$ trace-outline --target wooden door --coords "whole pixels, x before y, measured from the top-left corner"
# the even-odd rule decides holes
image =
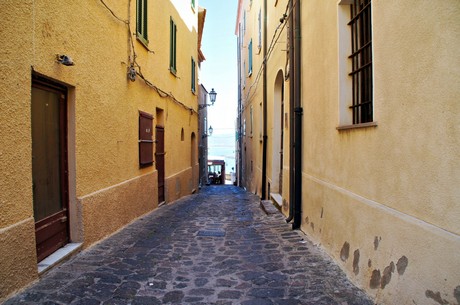
[[[67,166],[67,115],[66,90],[37,80],[33,82],[32,91],[31,121],[32,137],[32,168],[33,190],[33,203],[35,223],[36,238],[37,260],[40,261],[69,242],[68,217],[68,189]]]
[[[155,160],[156,166],[158,173],[158,202],[159,204],[165,201],[165,161],[164,138],[164,128],[160,126],[156,126],[156,143]]]

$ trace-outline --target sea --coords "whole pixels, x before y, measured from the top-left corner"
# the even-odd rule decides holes
[[[225,162],[226,173],[229,174],[232,172],[235,172],[235,155],[236,147],[235,149],[236,135],[234,132],[228,132],[223,133],[214,133],[208,137],[208,160],[215,160],[213,159],[222,160],[222,158]]]

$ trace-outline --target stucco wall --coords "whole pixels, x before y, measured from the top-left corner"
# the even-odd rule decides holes
[[[373,22],[374,119],[378,127],[337,131],[339,116],[338,108],[340,87],[337,81],[340,75],[338,44],[341,24],[336,23],[339,9],[336,1],[302,1],[302,67],[303,141],[302,230],[320,244],[341,264],[352,279],[383,304],[432,304],[435,299],[454,304],[458,303],[458,293],[454,295],[455,289],[460,286],[460,276],[458,270],[460,245],[459,228],[460,170],[457,159],[460,154],[459,125],[460,67],[451,63],[459,61],[460,3],[456,1],[372,1]],[[404,272],[397,269],[408,262]]]
[[[30,101],[30,86],[31,75],[29,61],[32,55],[31,47],[33,40],[31,21],[33,14],[32,4],[25,1],[0,1],[0,8],[0,40],[2,44],[0,51],[0,118],[0,256],[0,302],[7,296],[28,283],[37,279],[37,273],[35,249],[35,240],[32,201],[31,162]],[[25,33],[21,38],[17,40],[18,33]],[[28,86],[23,86],[24,81]]]
[[[35,248],[35,227],[33,218],[28,218],[9,227],[0,229],[0,298],[0,302],[9,295],[24,286],[38,278]]]
[[[191,92],[191,57],[198,63],[197,44],[197,12],[192,9],[189,2],[150,1],[148,12],[152,15],[148,22],[149,44],[147,49],[133,35],[135,31],[136,1],[105,1],[112,13],[99,1],[69,1],[64,5],[59,1],[7,1],[0,2],[0,15],[2,22],[0,37],[2,44],[0,52],[0,102],[5,105],[0,112],[0,164],[2,174],[0,178],[0,239],[1,243],[0,300],[37,277],[33,215],[30,114],[31,74],[36,73],[68,87],[68,143],[71,240],[81,242],[87,247],[112,233],[136,218],[156,208],[158,202],[156,165],[139,168],[139,110],[156,116],[156,109],[163,109],[165,114],[162,124],[165,128],[166,177],[174,176],[181,179],[183,187],[178,196],[170,196],[175,199],[191,192],[197,183],[193,181],[191,168],[196,167],[198,143],[192,148],[191,135],[197,135],[197,95]],[[169,72],[169,29],[171,16],[177,24],[177,76]],[[136,70],[148,80],[148,84],[138,76],[134,82],[127,80],[127,69],[136,54]],[[56,54],[64,54],[71,57],[76,65],[69,67],[56,62]],[[185,135],[184,142],[179,135],[182,127]],[[155,116],[153,126],[158,124]],[[192,160],[192,149],[196,160]]]
[[[156,186],[157,178],[156,171],[127,181],[79,198],[79,203],[83,212],[84,245],[87,246],[104,238],[126,225],[138,217],[154,209],[158,206],[157,190]]]

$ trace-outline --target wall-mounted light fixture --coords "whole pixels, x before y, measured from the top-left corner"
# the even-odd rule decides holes
[[[213,132],[213,129],[211,125],[208,129],[208,135],[211,136]]]
[[[208,106],[213,106],[216,100],[217,93],[215,91],[213,87],[210,93],[209,91],[209,96],[211,104],[202,104],[198,105],[198,109],[200,110],[203,109]]]
[[[58,62],[66,66],[71,66],[75,65],[75,64],[71,57],[64,55],[56,54],[57,62]]]
[[[136,78],[136,74],[137,74],[136,70],[133,65],[129,65],[131,66],[128,69],[128,79],[134,82]]]

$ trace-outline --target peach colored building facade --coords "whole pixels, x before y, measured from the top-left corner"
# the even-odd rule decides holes
[[[265,199],[271,199],[278,204],[296,229],[300,229],[335,259],[355,284],[362,288],[380,304],[458,304],[460,300],[460,102],[460,52],[460,2],[454,0],[442,1],[350,0],[286,1],[240,0],[237,22],[237,35],[239,40],[240,126],[240,184]],[[261,33],[262,47],[258,47]]]

